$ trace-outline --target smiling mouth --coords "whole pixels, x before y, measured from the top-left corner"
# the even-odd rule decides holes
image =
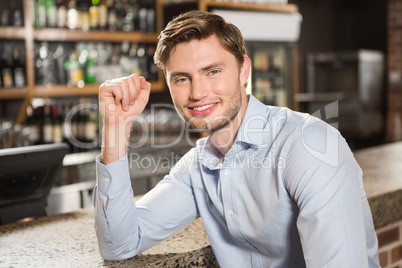
[[[198,111],[202,111],[207,109],[213,106],[214,105],[216,104],[209,104],[205,105],[196,107],[191,107],[190,109]]]

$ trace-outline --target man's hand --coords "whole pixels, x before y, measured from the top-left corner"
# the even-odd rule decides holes
[[[102,163],[107,164],[117,160],[124,156],[127,150],[128,139],[130,132],[132,123],[143,111],[148,103],[151,85],[144,77],[139,77],[136,73],[128,77],[118,78],[107,81],[100,86],[99,97],[100,111],[103,119],[102,146],[101,159]]]

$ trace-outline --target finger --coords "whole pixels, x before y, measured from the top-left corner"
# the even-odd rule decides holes
[[[140,76],[139,78],[138,74],[134,74],[133,79],[133,80],[135,84],[136,90],[136,94],[135,99],[139,98],[138,97],[139,92],[140,94],[141,87]]]
[[[148,102],[150,94],[151,88],[151,83],[147,82],[145,78],[144,77],[140,77],[141,87],[141,89],[139,93],[139,99],[140,97],[143,101]]]
[[[116,106],[119,106],[121,102],[123,95],[121,91],[121,87],[120,89],[119,85],[116,84],[112,86],[112,93],[114,97],[114,102]]]
[[[121,89],[122,95],[121,103],[123,110],[127,111],[129,108],[129,103],[130,99],[129,92],[129,86],[127,82],[125,81],[123,81],[119,83],[120,89]]]
[[[134,104],[137,92],[136,86],[135,85],[135,81],[134,83],[133,78],[134,74],[133,74],[129,76],[127,80],[129,92],[129,105],[133,105]]]

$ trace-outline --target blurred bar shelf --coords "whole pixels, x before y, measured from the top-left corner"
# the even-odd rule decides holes
[[[28,94],[28,89],[26,88],[0,88],[0,100],[11,99],[21,99],[25,98]]]
[[[35,29],[33,32],[33,36],[34,40],[49,41],[91,41],[118,42],[125,41],[147,43],[153,43],[157,42],[158,34],[154,33],[129,32],[125,32],[95,31],[89,31],[85,32],[77,30],[59,29],[45,28],[43,29]]]
[[[14,39],[18,40],[21,39],[25,39],[26,35],[26,30],[24,27],[20,27],[8,26],[6,27],[0,27],[0,39]]]
[[[61,85],[36,85],[33,89],[32,97],[55,97],[78,96],[94,96],[98,95],[100,84],[89,84],[82,87],[75,86]],[[164,86],[163,81],[150,81],[152,85],[150,90],[153,92],[159,92],[164,90]],[[2,94],[0,98],[1,99]]]

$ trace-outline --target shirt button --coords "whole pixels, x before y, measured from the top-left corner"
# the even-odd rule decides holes
[[[246,242],[243,244],[248,247],[250,245],[248,244],[250,243]]]
[[[222,168],[223,167],[223,163],[219,163],[218,166],[218,168]]]
[[[233,210],[230,210],[226,213],[230,216],[234,215],[233,214]]]
[[[104,181],[106,183],[108,183],[109,182],[109,178],[105,178]]]
[[[224,175],[228,175],[229,173],[229,172],[226,168],[224,171]]]
[[[105,220],[106,224],[108,221],[108,219],[106,217]]]

